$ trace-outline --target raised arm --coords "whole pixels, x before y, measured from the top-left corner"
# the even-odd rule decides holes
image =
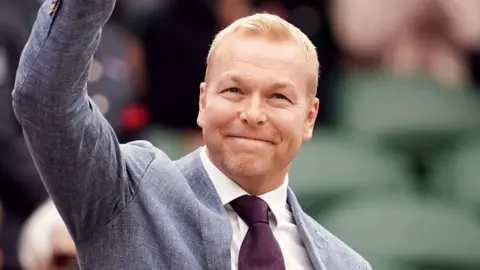
[[[80,241],[105,224],[129,202],[134,193],[133,182],[135,175],[130,172],[114,132],[93,102],[87,96],[86,85],[93,55],[100,41],[101,29],[111,14],[116,0],[46,0],[41,7],[28,42],[22,54],[17,74],[13,96],[14,112],[23,129],[28,146],[45,185],[76,241]]]

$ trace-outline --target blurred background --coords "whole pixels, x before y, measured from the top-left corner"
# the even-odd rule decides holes
[[[322,67],[318,95],[321,101],[320,113],[313,140],[305,144],[290,170],[291,185],[307,213],[370,261],[374,269],[385,270],[461,270],[480,269],[480,0],[138,0],[134,1],[118,0],[116,10],[104,29],[103,39],[94,61],[89,79],[89,94],[115,129],[122,142],[138,139],[148,139],[175,159],[203,144],[195,121],[198,107],[198,87],[204,76],[206,56],[214,34],[237,18],[255,12],[267,11],[282,16],[304,31],[316,45]],[[42,0],[0,0],[0,270],[75,269],[75,250],[45,191],[26,148],[19,125],[15,121],[11,106],[11,93],[18,60]]]

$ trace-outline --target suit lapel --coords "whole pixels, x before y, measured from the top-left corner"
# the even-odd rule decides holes
[[[200,158],[200,150],[197,150],[176,162],[182,173],[192,188],[197,197],[199,210],[198,218],[200,223],[202,240],[203,240],[203,249],[202,251],[205,255],[208,269],[217,269],[222,270],[231,268],[231,258],[230,249],[232,237],[232,228],[226,211],[207,173],[204,168]]]
[[[297,228],[302,240],[308,255],[315,269],[327,270],[322,260],[327,259],[322,256],[322,254],[327,254],[321,251],[327,251],[327,243],[325,239],[318,233],[315,227],[311,221],[309,221],[307,215],[303,211],[297,199],[292,190],[288,187],[287,201],[291,209]]]
[[[200,149],[184,157],[176,162],[176,164],[192,188],[197,197],[199,210],[199,219],[204,250],[202,251],[205,255],[208,269],[217,269],[222,270],[231,268],[231,258],[230,249],[233,231],[229,219],[225,209],[210,179],[201,162],[200,155]],[[308,255],[315,269],[322,270],[326,270],[323,261],[327,261],[327,257],[328,242],[319,234],[314,225],[303,211],[299,203],[292,190],[289,187],[287,195],[287,201],[290,206],[296,225]]]

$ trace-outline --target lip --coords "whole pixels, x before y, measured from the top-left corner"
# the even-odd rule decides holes
[[[245,136],[230,135],[226,137],[228,138],[239,139],[240,139],[252,141],[261,142],[265,143],[274,144],[272,141],[262,139],[253,137]]]

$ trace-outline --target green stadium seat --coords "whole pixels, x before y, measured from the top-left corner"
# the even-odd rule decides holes
[[[359,196],[346,201],[316,217],[320,223],[354,249],[372,262],[386,262],[393,261],[406,263],[419,267],[418,269],[480,269],[480,228],[472,213],[466,210],[436,199],[420,198],[400,193],[394,193],[375,196]],[[376,269],[374,264],[372,269]]]
[[[155,146],[165,152],[170,158],[170,159],[175,160],[191,152],[186,143],[185,134],[180,132],[170,130],[158,127],[150,127],[144,131],[142,135],[143,139],[147,140]]]
[[[406,77],[399,77],[386,74],[379,71],[358,71],[344,75],[340,78],[335,90],[336,95],[338,123],[343,129],[378,138],[394,147],[410,150],[436,148],[466,132],[480,129],[480,99],[473,90],[468,87],[448,88],[429,78],[420,76]]]
[[[433,189],[441,195],[458,202],[464,203],[465,206],[471,206],[480,209],[480,135],[468,138],[458,141],[457,146],[453,151],[448,152],[432,161],[432,177]]]
[[[347,135],[323,132],[315,135],[312,141],[304,143],[299,153],[293,162],[289,171],[290,185],[299,199],[307,214],[327,206],[334,200],[340,199],[345,196],[361,191],[383,192],[383,190],[411,190],[410,176],[407,172],[405,159],[399,156],[376,149],[373,144],[360,138],[353,138]]]
[[[379,260],[380,259],[373,261],[374,260],[369,260],[369,262],[374,270],[421,270],[414,266],[409,264],[400,262],[393,260]]]

